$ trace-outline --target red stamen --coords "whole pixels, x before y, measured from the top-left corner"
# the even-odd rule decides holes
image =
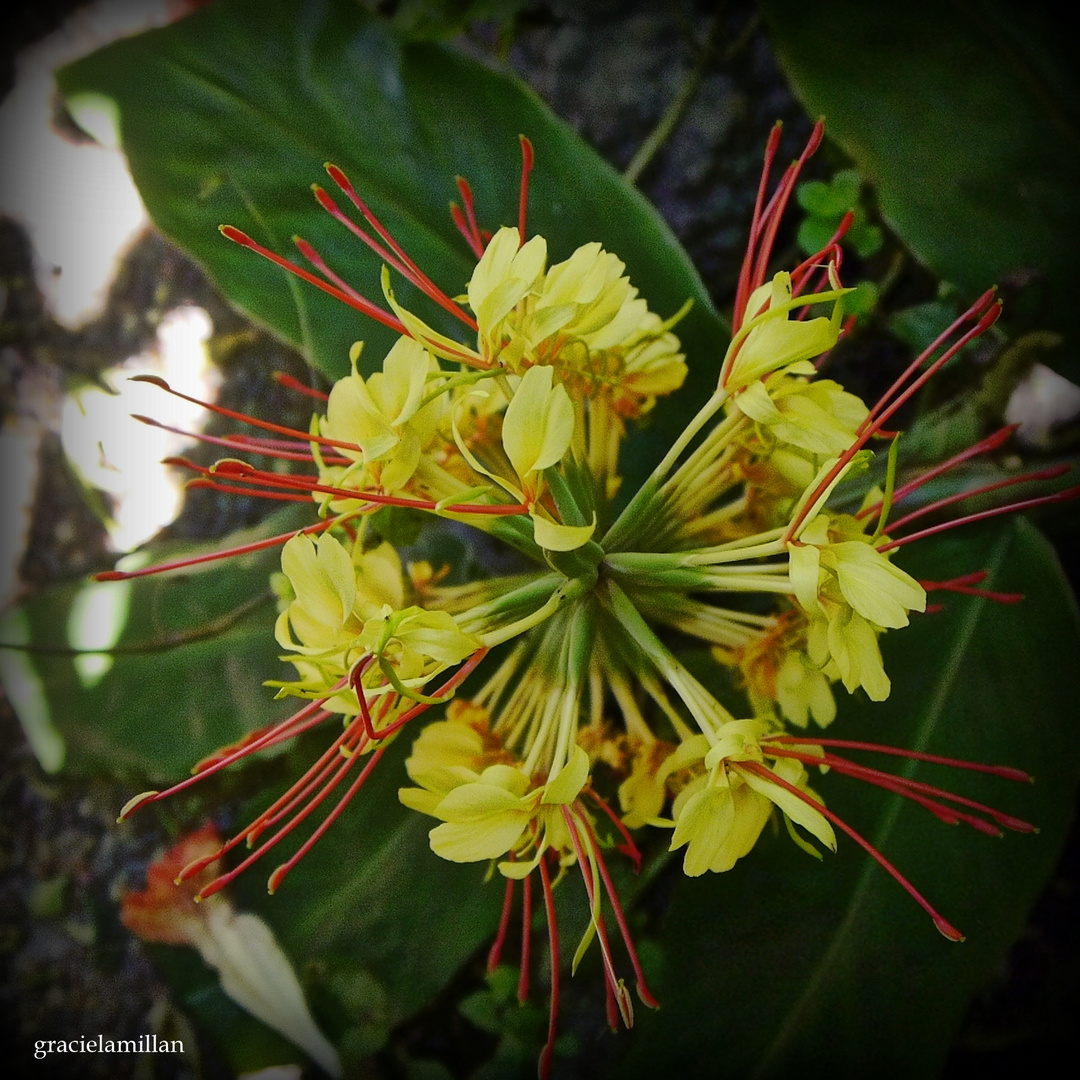
[[[324,820],[293,856],[275,870],[268,880],[268,891],[272,894],[279,888],[285,877],[297,863],[325,833],[343,811],[369,776],[387,748],[381,747],[374,751],[368,764]]]
[[[1014,503],[969,515],[922,530],[878,547],[878,551],[883,552],[946,530],[982,520],[1047,504],[1068,501],[1080,495],[1080,485],[1063,491]]]
[[[876,429],[968,342],[979,336],[995,322],[1001,310],[1001,301],[994,302],[995,289],[991,288],[985,292],[926,348],[915,359],[879,400],[861,426],[860,431],[872,427]],[[964,324],[978,316],[979,322],[936,361],[928,367],[921,377],[895,402],[890,405],[891,400],[909,378]]]
[[[978,772],[985,773],[1013,781],[1029,783],[1033,782],[1031,776],[1021,770],[1008,766],[989,765],[891,746],[851,740],[835,739],[805,738],[787,734],[763,737],[762,743],[778,742],[793,745],[828,746],[843,749],[865,750]]]
[[[632,1027],[633,1021],[632,1008],[628,1010],[625,995],[619,993],[620,983],[615,970],[609,942],[603,922],[599,899],[596,895],[591,869],[593,864],[586,856],[576,825],[575,819],[568,806],[562,805],[561,812],[570,836],[590,905],[590,916],[595,918],[596,931],[606,978],[613,992],[616,996],[624,1024],[628,1028]]]
[[[325,800],[345,775],[359,759],[359,755],[353,754],[343,761],[335,762],[330,770],[315,765],[282,797],[289,801],[290,809],[300,797],[309,792],[316,777],[321,779],[336,768],[337,773],[306,806],[272,836],[231,870],[215,879],[201,890],[195,899],[200,900],[219,891],[257,861],[298,825]],[[261,818],[235,836],[222,847],[223,852],[230,850],[252,834],[258,835],[261,830]],[[347,738],[350,732],[340,738]]]
[[[823,121],[819,120],[815,125],[807,144],[799,158],[790,165],[783,175],[766,211],[763,234],[758,251],[753,280],[755,288],[764,282],[779,225],[787,206],[802,168],[819,146],[823,136],[824,128]]]
[[[998,449],[1008,441],[1011,436],[1021,425],[1013,424],[1004,427],[990,436],[973,445],[896,489],[893,496],[893,505],[898,504],[903,498],[928,482],[976,456]],[[880,501],[859,511],[854,517],[859,520],[881,511],[883,503]],[[886,434],[879,430],[878,435]]]
[[[1027,482],[1034,482],[1053,479],[1070,471],[1072,466],[1068,464],[1064,464],[1011,477],[945,497],[920,507],[888,525],[889,531],[900,529],[912,521],[940,509],[998,490]]]
[[[362,294],[331,269],[318,253],[313,246],[301,237],[294,235],[291,239],[301,253],[315,268],[340,289],[355,300],[367,303],[371,303]],[[349,221],[342,215],[342,219]]]
[[[295,391],[317,400],[324,402],[328,400],[329,395],[305,384],[288,373],[276,371],[271,374],[275,382],[287,389]]]
[[[350,450],[358,454],[362,452],[359,445],[345,441],[331,439],[259,419],[219,405],[200,400],[174,389],[162,377],[151,375],[132,376],[129,381],[146,382],[156,386],[173,396],[200,406],[219,415],[269,431],[288,436],[302,443],[315,443],[320,445]]]
[[[309,452],[291,451],[264,445],[253,445],[250,440],[239,436],[227,437],[219,437],[200,432],[189,431],[163,423],[153,418],[138,414],[130,414],[132,419],[144,424],[206,444],[219,446],[226,449],[258,453],[268,457],[272,457],[282,460],[300,461],[311,464],[314,456]],[[350,463],[350,459],[340,458],[330,463]]]
[[[463,201],[464,210],[467,223],[462,231],[478,259],[483,257],[484,246],[475,214],[473,191],[467,180],[460,176],[455,179]]]
[[[367,245],[420,290],[475,332],[479,329],[474,319],[470,316],[428,277],[406,253],[360,197],[344,172],[333,163],[326,163],[324,167],[332,179],[390,248],[392,255],[341,212],[326,193],[316,185],[313,189],[320,202],[335,218],[344,224]]]
[[[1007,604],[1013,604],[1021,602],[1025,599],[1025,595],[1018,593],[1008,593],[983,589],[974,587],[988,576],[986,571],[980,571],[968,575],[941,582],[919,580],[919,584],[926,592],[937,591],[948,591],[956,593],[981,597],[997,602]]]
[[[503,905],[495,939],[489,951],[487,959],[486,969],[489,975],[498,967],[502,949],[506,939],[512,904],[514,880],[509,878],[506,881]]]
[[[749,761],[741,761],[734,764],[735,770],[745,770],[767,781],[783,788],[820,813],[857,843],[888,872],[931,917],[937,929],[951,941],[964,941],[964,935],[943,918],[898,869],[868,841],[830,810],[794,785],[787,782],[760,763]]]
[[[226,459],[218,462],[209,469],[183,458],[166,459],[171,463],[184,465],[206,477],[210,484],[216,486],[216,475],[222,475],[266,487],[333,495],[340,498],[383,505],[390,505],[454,513],[505,516],[521,515],[529,512],[527,504],[476,504],[462,503],[443,506],[433,501],[391,495],[365,490],[346,488],[318,483],[314,478],[300,475],[291,475],[257,469],[246,462]],[[261,494],[257,490],[233,489],[243,494]]]
[[[197,479],[188,482],[184,487],[196,489],[208,489],[227,494],[256,497],[264,499],[287,502],[310,504],[311,500],[304,496],[262,491],[252,488],[244,488],[239,486],[226,484],[207,479]]]
[[[519,196],[519,211],[518,218],[519,246],[524,244],[526,240],[526,225],[529,183],[529,179],[534,163],[534,150],[531,142],[523,133],[519,137],[522,159],[522,165]]]
[[[544,858],[540,858],[539,865],[549,936],[550,968],[551,987],[547,1038],[538,1063],[538,1073],[541,1080],[547,1080],[550,1074],[551,1060],[555,1042],[559,1000],[559,977],[560,973],[559,944],[555,910],[550,879]]]
[[[640,872],[642,856],[625,825],[603,798],[590,788],[587,793],[593,801],[609,818],[623,838],[623,842],[615,849],[632,860],[635,874]]]
[[[111,581],[124,580],[191,566],[237,555],[247,554],[285,543],[295,535],[307,535],[324,530],[335,524],[335,519],[328,519],[299,530],[295,530],[262,540],[212,553],[182,559],[130,571],[110,570],[93,575],[95,581]]]
[[[794,758],[808,764],[827,764],[838,772],[872,783],[918,801],[916,793],[947,800],[987,815],[1003,827],[1022,832],[1034,832],[1036,827],[1027,822],[978,802],[915,779],[891,774],[852,762],[847,759],[831,754],[819,755],[790,750],[769,749],[770,755]],[[987,822],[938,803],[933,803],[948,815],[956,815],[951,823],[962,819],[981,831],[987,831]],[[990,826],[990,833],[1000,835],[999,831]],[[928,801],[923,804],[932,809]]]
[[[228,225],[221,225],[218,230],[228,239],[254,251],[286,270],[364,314],[401,334],[407,334],[404,325],[396,318],[362,297],[353,296],[339,288],[324,281],[308,271],[259,244],[240,230]]]
[[[523,878],[521,958],[517,994],[519,1003],[524,1004],[528,995],[531,955],[532,917],[531,875]]]
[[[584,823],[593,843],[596,854],[598,867],[635,975],[636,985],[639,998],[649,1008],[660,1008],[659,1002],[648,988],[642,968],[619,900],[608,870],[601,856],[595,833],[586,819]]]
[[[839,457],[835,465],[820,482],[809,499],[805,500],[799,513],[789,526],[784,535],[785,542],[790,540],[824,493],[871,437],[880,432],[885,422],[953,356],[969,342],[984,333],[999,318],[1001,302],[994,302],[976,324],[951,346],[887,407],[881,408],[907,379],[961,323],[978,314],[993,297],[993,290],[988,290],[979,300],[916,359],[886,393],[860,427],[858,436],[851,446]]]
[[[369,655],[355,666],[350,675],[350,684],[357,697],[362,722],[368,739],[375,743],[379,738],[374,729],[362,682],[362,677],[371,667],[376,659],[374,655]]]
[[[779,143],[782,130],[782,123],[778,122],[772,128],[766,145],[763,168],[756,196],[747,248],[740,272],[733,314],[733,328],[738,329],[743,321],[747,302],[752,291],[752,273],[755,249],[761,224],[765,193],[771,169]]]

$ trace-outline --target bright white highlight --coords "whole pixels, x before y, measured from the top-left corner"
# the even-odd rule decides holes
[[[182,484],[160,459],[180,453],[192,440],[133,420],[131,414],[140,414],[184,430],[198,430],[206,419],[206,410],[168,395],[157,386],[129,381],[135,375],[157,375],[177,390],[205,400],[214,400],[220,376],[207,357],[205,343],[212,331],[211,319],[202,308],[187,306],[170,311],[159,326],[157,352],[134,357],[104,375],[104,381],[117,392],[111,395],[97,387],[87,387],[67,399],[62,410],[61,435],[66,453],[85,482],[112,495],[114,519],[108,530],[113,549],[126,552],[144,542],[176,517],[182,501]]]

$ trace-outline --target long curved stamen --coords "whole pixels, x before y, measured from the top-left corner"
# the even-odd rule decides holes
[[[232,870],[216,879],[201,890],[195,899],[203,899],[223,888],[262,857],[298,826],[326,800],[362,758],[355,749],[337,766],[336,772],[315,796],[283,826]],[[359,783],[354,783],[342,797],[327,820],[334,820],[359,788]],[[335,743],[340,746],[348,739],[356,739],[359,727],[354,722]],[[368,775],[380,756],[378,751],[367,764],[358,780],[362,782]],[[310,848],[306,844],[300,851],[305,852]],[[322,835],[324,820],[317,835]],[[250,828],[242,834],[247,837]]]
[[[996,321],[1001,309],[1001,301],[994,301],[995,289],[987,290],[960,316],[914,359],[901,375],[886,391],[871,410],[859,430],[860,434],[867,429],[877,430],[950,359],[970,341],[979,336]],[[965,323],[977,317],[979,322],[950,347],[935,361],[927,366],[921,375],[901,393],[903,386],[955,332]],[[894,396],[900,394],[895,401]]]
[[[927,592],[946,591],[989,599],[998,603],[1011,604],[1022,602],[1026,597],[1022,593],[1009,593],[984,589],[976,587],[988,576],[987,571],[979,571],[941,582],[919,579],[919,585]]]
[[[927,349],[916,359],[885,394],[860,427],[857,437],[809,496],[802,500],[802,508],[785,531],[783,539],[786,543],[796,534],[810,512],[837,477],[844,471],[856,455],[874,434],[880,434],[886,421],[946,363],[968,343],[987,331],[1000,315],[1001,303],[993,301],[993,290],[988,290]],[[898,392],[903,384],[948,337],[965,322],[979,315],[978,322],[956,341],[913,382],[888,404],[894,393]]]
[[[346,441],[332,439],[267,421],[212,403],[190,396],[171,387],[165,379],[155,375],[136,375],[128,381],[149,383],[156,386],[175,397],[197,405],[219,415],[269,431],[288,436],[302,443],[315,443],[319,445],[349,450],[358,453],[362,452],[359,445]]]
[[[272,873],[268,881],[268,891],[272,894],[279,888],[285,877],[297,863],[325,833],[343,811],[369,776],[385,752],[386,747],[381,747],[373,752],[371,759],[357,778],[324,820],[301,846],[294,855]]]
[[[120,581],[178,569],[182,569],[204,563],[251,553],[283,544],[296,535],[310,535],[327,529],[335,524],[335,519],[328,519],[304,528],[276,535],[267,539],[225,549],[215,552],[172,561],[129,571],[113,570],[99,572],[92,577],[97,581]]]
[[[241,230],[229,225],[220,225],[219,230],[223,236],[239,245],[250,249],[289,272],[398,333],[407,334],[405,327],[397,318],[358,294],[354,296],[327,282],[292,262],[280,256],[257,242]]]
[[[785,734],[767,736],[761,740],[766,745],[774,742],[795,745],[820,746],[870,751],[977,772],[985,773],[1016,782],[1031,783],[1033,778],[1024,771],[1008,766],[990,765],[897,747],[854,740],[837,739],[806,738]]]
[[[917,795],[925,795],[935,799],[944,799],[987,815],[1004,828],[1020,832],[1033,832],[1036,828],[1029,823],[971,799],[947,791],[934,785],[857,764],[837,755],[827,753],[823,756],[794,750],[772,748],[767,751],[770,755],[793,758],[806,764],[827,765],[839,772],[881,786],[918,801]],[[988,823],[964,814],[959,820],[965,820],[975,828],[982,829]],[[949,807],[940,807],[949,814],[960,813]],[[1000,835],[999,831],[990,827],[994,835]]]
[[[1021,425],[1013,424],[1002,428],[990,436],[971,446],[931,469],[927,470],[894,491],[892,502],[894,506],[907,496],[935,478],[948,472],[957,466],[977,456],[1001,448]],[[854,515],[858,521],[880,512],[884,503],[879,501],[860,510]]]
[[[590,824],[586,820],[585,824],[597,855],[598,867],[634,972],[638,996],[648,1008],[660,1008],[659,1003],[646,984],[644,973],[621,906],[607,867],[599,852],[599,847],[595,833]]]
[[[1043,505],[1068,501],[1080,496],[1080,485],[1066,490],[1009,504],[984,511],[967,515],[954,520],[940,524],[892,541],[877,548],[878,552],[884,552],[944,531],[964,525],[1006,514],[1013,513]]]
[[[502,516],[524,515],[530,511],[528,505],[499,503],[489,504],[457,503],[445,504],[438,502],[319,483],[312,477],[285,474],[258,469],[246,462],[231,460],[220,461],[208,468],[181,458],[171,458],[170,463],[184,465],[212,482],[220,475],[264,487],[332,495],[340,498],[382,505],[391,505],[437,512]],[[249,489],[239,489],[241,493],[255,495],[261,494],[258,486]]]
[[[314,459],[310,451],[286,450],[283,445],[273,445],[268,441],[262,444],[254,443],[250,437],[236,436],[229,437],[213,436],[202,432],[190,431],[170,425],[140,414],[130,414],[131,418],[141,423],[209,445],[213,445],[240,452],[257,453],[263,456],[283,460],[312,463]],[[351,459],[327,455],[323,461],[327,464],[352,464]],[[298,446],[303,445],[297,441],[289,444]],[[276,443],[284,444],[285,440],[277,440]]]
[[[633,1026],[633,1010],[626,991],[615,971],[610,945],[602,917],[600,900],[593,875],[589,870],[596,870],[595,852],[586,853],[577,826],[576,820],[569,807],[564,805],[561,810],[571,841],[589,901],[590,913],[596,931],[607,981],[616,999],[623,1022],[628,1029]]]
[[[771,130],[766,146],[763,168],[757,192],[747,248],[740,272],[733,315],[733,326],[737,328],[742,324],[748,299],[753,290],[752,279],[754,256],[763,214],[765,194],[772,165],[777,151],[782,130],[782,125],[779,121]]]
[[[354,299],[366,303],[371,303],[362,294],[331,269],[313,246],[302,237],[295,234],[292,238],[294,244],[301,253],[320,273],[345,293]]]
[[[551,1061],[557,1032],[557,1022],[559,999],[559,982],[560,970],[559,943],[556,916],[550,880],[544,857],[541,857],[538,866],[541,879],[549,939],[551,989],[547,1038],[539,1059],[538,1068],[540,1080],[547,1080],[550,1074]]]
[[[504,893],[504,899],[495,939],[488,953],[486,964],[487,973],[490,974],[498,967],[502,950],[507,936],[511,911],[513,896],[514,879],[507,878]]]
[[[531,875],[524,877],[522,884],[522,922],[521,955],[517,993],[519,1003],[524,1004],[528,995],[531,955],[532,921],[532,904]]]
[[[1014,476],[947,496],[916,509],[888,525],[889,532],[901,529],[914,520],[952,505],[998,490],[1028,482],[1035,482],[1053,479],[1071,471],[1072,466],[1068,464],[1059,465]]]
[[[764,282],[769,259],[771,255],[779,225],[800,173],[807,160],[815,153],[823,138],[824,128],[823,121],[818,120],[802,153],[785,171],[765,213],[763,225],[763,234],[758,251],[753,276],[754,288]]]
[[[406,253],[360,197],[344,172],[333,163],[326,163],[324,167],[332,179],[392,251],[392,256],[341,212],[326,193],[316,185],[314,189],[320,202],[335,218],[344,224],[404,277],[442,307],[475,332],[479,329],[474,319],[470,316],[428,277]]]
[[[526,223],[530,174],[534,164],[534,150],[531,142],[523,133],[519,137],[522,159],[522,164],[519,195],[519,207],[518,222],[519,246],[526,242]]]
[[[779,777],[765,766],[756,762],[740,761],[736,767],[750,772],[769,783],[780,786],[820,813],[857,843],[894,878],[931,917],[938,931],[949,940],[958,942],[964,940],[964,935],[936,911],[933,907],[911,883],[888,859],[860,834],[826,807],[815,800],[805,792]]]

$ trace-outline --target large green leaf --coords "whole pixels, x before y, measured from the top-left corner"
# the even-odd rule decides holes
[[[616,1072],[621,1079],[696,1070],[709,1061],[709,1076],[729,1077],[811,1075],[906,1077],[936,1075],[971,996],[998,970],[1056,862],[1072,813],[1080,764],[1073,687],[1048,673],[1071,671],[1080,648],[1080,629],[1068,589],[1048,545],[1029,524],[1018,523],[920,545],[907,563],[914,573],[937,579],[987,567],[994,587],[1026,592],[1023,605],[1006,607],[981,599],[951,597],[945,611],[922,617],[913,629],[889,634],[884,645],[894,692],[882,706],[846,701],[829,736],[867,739],[979,761],[1016,765],[1037,777],[1033,787],[927,764],[905,772],[1036,822],[1039,835],[1008,834],[1000,840],[944,825],[919,807],[836,773],[814,781],[831,808],[878,846],[968,938],[960,945],[941,938],[926,915],[887,874],[841,835],[839,853],[818,863],[798,851],[783,834],[763,843],[729,873],[680,883],[661,932],[668,952],[656,989],[664,1009],[640,1017],[631,1050]],[[890,762],[853,754],[869,764],[890,769]]]
[[[307,187],[314,181],[333,189],[321,166],[329,159],[344,168],[365,200],[430,276],[453,296],[463,291],[474,262],[447,214],[457,173],[471,180],[482,226],[517,224],[519,132],[533,140],[537,155],[530,196],[529,228],[548,237],[550,258],[564,259],[579,245],[596,239],[621,257],[652,308],[666,317],[692,297],[695,307],[678,329],[693,362],[683,400],[703,400],[716,376],[724,344],[723,326],[685,252],[648,202],[515,78],[435,44],[402,42],[387,25],[346,0],[219,0],[171,27],[120,42],[59,72],[60,88],[77,115],[85,114],[88,94],[112,101],[133,175],[156,225],[200,261],[228,296],[302,349],[331,375],[344,374],[349,345],[357,338],[367,339],[366,366],[378,366],[391,339],[383,328],[218,235],[218,223],[232,223],[283,255],[293,254],[290,236],[300,234],[365,295],[381,302],[378,259],[316,205]],[[681,428],[687,407],[674,400],[657,409],[653,427],[665,440]],[[449,331],[462,332],[440,309],[420,297],[416,308]],[[399,282],[398,299],[416,304],[416,294]]]
[[[772,40],[782,66],[811,114],[824,114],[828,132],[875,187],[884,217],[920,260],[973,295],[992,285],[1044,276],[1035,322],[1069,334],[1064,373],[1075,379],[1080,369],[1076,314],[1080,293],[1074,268],[1073,238],[1080,232],[1080,210],[1074,194],[1080,184],[1080,95],[1073,58],[1048,7],[1007,5],[991,0],[970,3],[918,0],[900,6],[845,0],[810,6],[787,0],[764,0]]]

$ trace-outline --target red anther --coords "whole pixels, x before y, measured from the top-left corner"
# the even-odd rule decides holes
[[[224,847],[215,852],[196,859],[184,866],[174,879],[174,884],[178,885],[200,873],[222,857],[225,852]]]
[[[275,371],[271,374],[275,382],[287,389],[295,391],[317,400],[324,401],[328,400],[329,395],[303,383],[292,375],[279,371]]]
[[[479,259],[483,254],[483,243],[475,214],[474,197],[471,187],[464,177],[455,177],[457,186],[462,198],[468,231],[466,235],[472,249]]]
[[[526,240],[526,227],[529,181],[530,174],[534,163],[534,151],[531,141],[522,133],[519,137],[522,159],[522,165],[519,198],[519,212],[518,219],[519,245],[523,245]]]

